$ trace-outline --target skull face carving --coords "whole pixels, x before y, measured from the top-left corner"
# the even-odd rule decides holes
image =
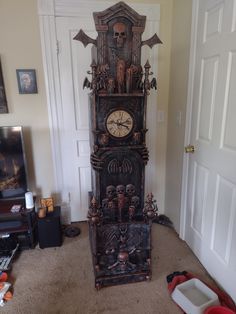
[[[119,185],[116,187],[116,191],[118,195],[124,195],[125,193],[125,186],[123,185]]]
[[[133,196],[131,200],[131,205],[135,207],[136,209],[139,205],[139,197],[137,196]]]
[[[119,263],[124,264],[126,264],[129,258],[129,256],[128,252],[122,251],[118,253],[118,259]]]
[[[116,23],[115,25],[114,23],[113,30],[113,37],[116,41],[117,45],[118,48],[122,48],[124,46],[124,42],[126,38],[126,25],[122,23]]]
[[[111,200],[114,196],[115,198],[115,194],[116,190],[114,186],[112,185],[108,185],[110,186],[107,186],[106,190],[106,194],[107,198]]]
[[[126,187],[126,192],[129,197],[131,197],[135,195],[135,186],[131,184],[128,184]]]

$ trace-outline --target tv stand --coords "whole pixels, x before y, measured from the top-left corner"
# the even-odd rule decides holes
[[[36,244],[36,231],[37,225],[35,209],[36,208],[28,209],[25,208],[25,198],[18,198],[16,199],[0,200],[0,235],[4,234],[8,234],[16,236],[20,249],[34,248]],[[18,205],[18,204],[22,206],[22,208],[19,212],[15,213],[11,212],[12,205]]]

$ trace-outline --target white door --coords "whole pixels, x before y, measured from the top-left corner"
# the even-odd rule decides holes
[[[62,125],[60,125],[62,175],[63,179],[63,191],[66,198],[68,194],[71,216],[71,221],[81,221],[86,219],[88,208],[88,193],[91,189],[90,160],[89,137],[88,97],[89,89],[82,90],[82,87],[85,76],[89,76],[86,71],[90,70],[91,58],[91,44],[85,48],[82,43],[72,39],[82,28],[86,34],[92,38],[96,39],[97,35],[92,15],[92,11],[98,11],[100,10],[92,8],[90,14],[83,17],[56,17],[56,34],[58,42],[58,54],[61,97],[62,108],[60,110],[62,118]],[[156,179],[157,175],[153,169],[152,165],[156,163],[155,148],[148,143],[155,142],[157,109],[157,98],[156,91],[151,91],[148,104],[147,124],[149,131],[147,137],[147,145],[150,151],[150,160],[147,167],[146,184],[147,190],[155,192]],[[151,20],[147,20],[145,32],[142,40],[150,38],[153,34],[159,30],[159,6],[153,4],[152,16]],[[148,46],[143,46],[142,66],[149,59],[153,72],[157,75],[157,48],[156,46],[151,50]],[[137,13],[147,15],[149,11],[143,12],[139,10],[146,6],[137,5]],[[107,4],[103,9],[107,8]],[[135,9],[135,6],[131,6]]]
[[[210,273],[236,301],[236,247],[235,243],[236,237],[236,84],[236,0],[199,0],[198,5],[197,30],[196,35],[195,66],[192,93],[192,112],[190,142],[195,148],[195,152],[189,156],[189,162],[187,188],[187,195],[184,238],[202,263]]]
[[[60,132],[62,152],[61,156],[62,160],[63,184],[69,199],[69,203],[71,211],[71,221],[80,221],[86,219],[88,208],[88,193],[91,189],[90,160],[89,137],[88,130],[89,126],[88,113],[88,90],[83,90],[83,80],[90,68],[91,60],[91,44],[85,48],[81,43],[73,39],[81,28],[92,38],[96,38],[96,33],[91,19],[84,17],[77,18],[57,17],[56,22],[58,45],[58,52],[60,83],[61,88],[62,110],[63,114],[62,117],[63,125],[60,126]]]

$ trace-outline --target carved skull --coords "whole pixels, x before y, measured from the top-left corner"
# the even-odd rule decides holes
[[[116,190],[114,186],[112,185],[108,185],[110,186],[107,186],[106,190],[106,194],[107,198],[111,200],[114,196],[115,198],[115,194]]]
[[[125,193],[125,186],[123,185],[119,185],[116,187],[116,191],[118,195],[124,195]]]
[[[129,197],[131,197],[135,195],[135,186],[132,184],[128,184],[126,187],[126,192]]]
[[[137,210],[137,208],[139,205],[139,197],[137,196],[133,196],[131,200],[131,205],[135,207]]]
[[[114,35],[113,33],[113,38],[116,39],[117,45],[118,48],[122,48],[124,44],[124,42],[126,38],[126,25],[122,23],[116,23],[115,25],[114,23],[113,29]]]
[[[129,258],[129,256],[128,252],[124,251],[120,251],[118,254],[118,261],[122,264],[126,264]]]

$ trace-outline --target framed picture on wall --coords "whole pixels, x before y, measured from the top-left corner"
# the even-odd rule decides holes
[[[7,101],[6,97],[4,84],[2,70],[1,63],[1,59],[0,62],[0,113],[8,113]]]
[[[22,94],[34,94],[38,92],[37,90],[36,73],[34,69],[18,69],[16,70],[18,85],[19,93]]]

